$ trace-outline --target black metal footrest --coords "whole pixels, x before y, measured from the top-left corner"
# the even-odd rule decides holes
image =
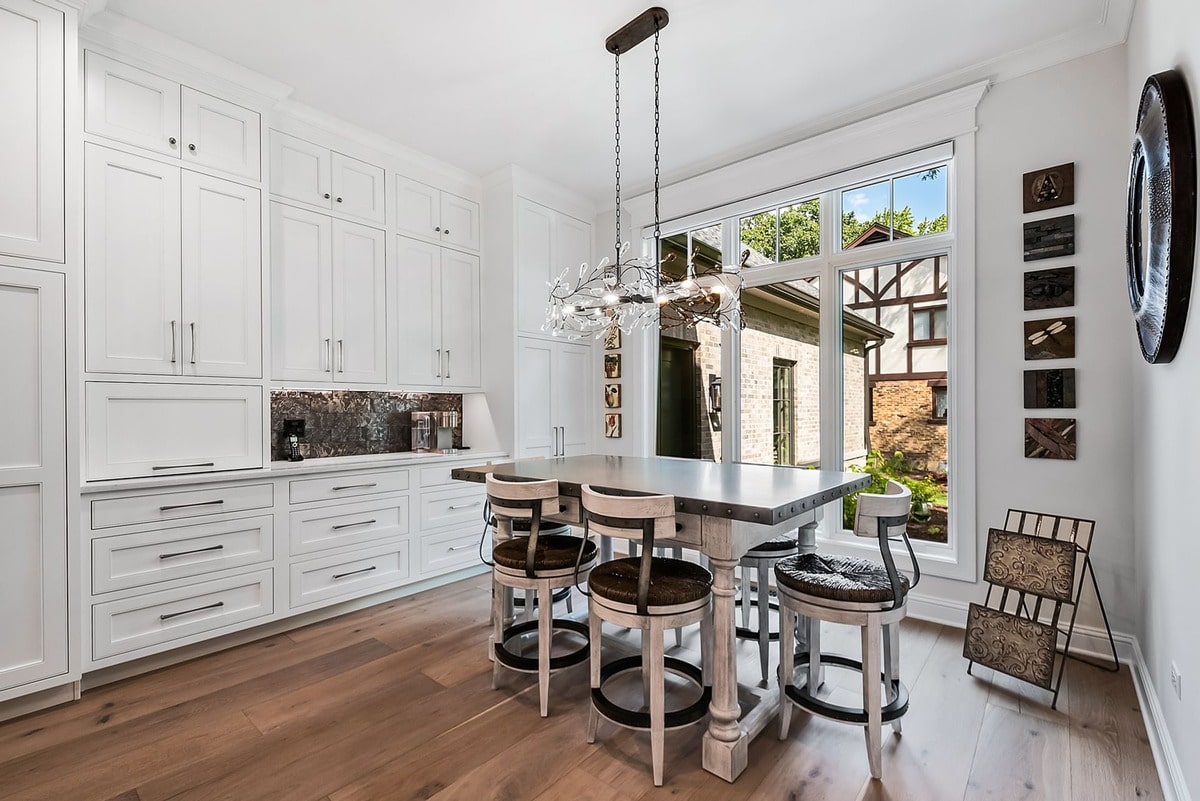
[[[569,597],[571,592],[571,587],[563,587],[554,591],[552,595],[553,603],[557,603],[563,601]],[[525,598],[523,594],[514,594],[513,603],[513,607],[525,607]],[[535,595],[533,607],[538,608],[538,600]]]
[[[503,642],[494,643],[494,651],[496,660],[509,669],[522,672],[536,672],[540,669],[538,657],[528,657],[509,650],[506,644],[513,639],[531,632],[536,634],[538,629],[538,621],[530,620],[508,626],[503,631]],[[582,636],[583,644],[577,649],[568,653],[550,658],[550,670],[554,671],[581,663],[588,658],[589,644],[589,629],[587,623],[566,619],[553,619],[551,623],[552,631],[570,631]]]
[[[808,687],[798,687],[793,683],[785,688],[787,697],[800,708],[813,714],[834,720],[865,726],[868,722],[868,714],[863,707],[848,707],[832,704],[814,696]],[[907,711],[909,700],[909,693],[907,687],[897,679],[892,682],[896,697],[893,701],[883,706],[881,712],[882,723],[889,723],[903,716]],[[862,662],[851,658],[833,654],[822,654],[820,658],[822,665],[833,665],[851,669],[859,673],[863,672]],[[794,662],[795,668],[807,667],[811,661],[808,653],[796,654]],[[885,683],[886,677],[881,673],[880,681]]]
[[[648,730],[652,727],[650,713],[621,706],[604,695],[603,686],[611,678],[626,671],[642,669],[642,656],[635,655],[615,660],[601,667],[600,687],[592,688],[592,704],[603,717],[619,725],[635,729]],[[700,721],[707,713],[711,701],[712,687],[703,685],[703,674],[698,666],[673,657],[664,657],[664,669],[688,679],[701,689],[701,696],[695,701],[684,708],[664,712],[664,729],[672,729],[682,727]]]
[[[759,640],[759,634],[757,630],[745,627],[737,626],[735,630],[736,637],[740,639]],[[780,636],[779,631],[775,630],[769,632],[768,639],[771,641],[778,641]],[[769,601],[769,609],[778,612],[780,607],[776,601]],[[746,602],[742,597],[738,597],[735,601],[735,608],[741,607]],[[750,607],[757,607],[760,601],[757,597],[749,599]]]

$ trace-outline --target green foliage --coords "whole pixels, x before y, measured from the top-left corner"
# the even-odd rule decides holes
[[[902,452],[896,451],[889,457],[885,458],[880,450],[870,450],[864,465],[851,465],[849,471],[864,473],[871,475],[871,484],[859,492],[866,492],[870,494],[881,494],[885,493],[888,480],[893,480],[907,487],[912,494],[914,517],[920,516],[918,509],[922,509],[941,494],[939,486],[929,479],[922,477],[913,477],[911,466]],[[858,491],[844,498],[843,509],[843,527],[847,529],[853,528],[857,504]]]
[[[820,201],[815,199],[781,209],[778,216],[779,254],[776,260],[776,214],[772,211],[741,219],[741,240],[744,246],[750,247],[772,261],[782,262],[820,254]]]
[[[893,226],[896,231],[915,236],[923,236],[948,230],[948,216],[944,214],[932,219],[927,218],[916,222],[912,208],[907,205],[895,213]],[[843,244],[848,245],[856,239],[872,225],[877,223],[882,226],[888,227],[893,214],[887,210],[880,210],[868,219],[859,220],[855,211],[847,211],[843,213]]]

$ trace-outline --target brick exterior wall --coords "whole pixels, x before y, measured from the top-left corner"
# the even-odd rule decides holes
[[[932,389],[925,380],[911,380],[891,381],[884,380],[875,382],[873,390],[873,424],[870,431],[870,445],[888,455],[897,450],[903,452],[914,469],[935,472],[942,470],[947,457],[947,427],[945,421],[936,422],[932,420]]]

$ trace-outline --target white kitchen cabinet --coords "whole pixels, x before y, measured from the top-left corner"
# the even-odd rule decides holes
[[[0,128],[0,175],[0,254],[62,262],[65,258],[64,199],[64,13],[30,0],[1,0],[0,5],[0,108],[5,116]]]
[[[258,190],[237,183],[195,173],[156,161],[89,144],[85,149],[85,289],[86,369],[90,372],[256,378],[261,376],[261,295],[260,198]]]
[[[385,223],[385,172],[383,168],[345,155],[316,144],[273,130],[270,138],[271,160],[271,192],[276,195],[380,224]]]
[[[480,244],[480,232],[479,205],[473,201],[402,176],[396,176],[396,225],[401,233],[453,247],[478,251]]]
[[[262,388],[255,386],[153,384],[86,382],[84,396],[86,481],[145,476],[161,476],[262,467],[264,430]]]
[[[476,388],[480,382],[480,329],[479,264],[478,257],[398,235],[396,248],[398,281],[397,297],[400,364],[399,383],[408,385]]]
[[[383,231],[331,218],[326,215],[272,202],[273,378],[277,380],[352,383],[386,383],[386,293]]]
[[[245,177],[256,181],[260,179],[260,115],[256,112],[225,100],[211,96],[157,75],[88,51],[85,55],[85,127],[88,132],[141,148],[183,159],[189,163]]]
[[[592,355],[590,346],[535,338],[518,337],[518,348],[516,384],[517,404],[517,458],[569,456],[586,454],[592,452],[592,428],[590,424],[592,404]]]
[[[63,275],[0,266],[0,374],[5,378],[0,384],[0,525],[4,557],[0,562],[0,608],[4,613],[3,634],[0,638],[0,699],[21,691],[14,688],[68,673],[67,496],[65,371],[65,292]]]
[[[554,282],[565,268],[571,277],[577,276],[581,263],[592,261],[592,232],[589,224],[522,197],[518,197],[516,214],[517,330],[524,333],[541,333],[545,321],[548,292],[547,284]]]

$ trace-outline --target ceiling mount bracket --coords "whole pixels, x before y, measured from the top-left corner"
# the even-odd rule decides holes
[[[620,55],[630,51],[644,40],[654,35],[656,30],[661,30],[666,27],[669,21],[668,11],[661,7],[651,7],[633,19],[606,39],[605,46],[607,51],[615,55]]]

